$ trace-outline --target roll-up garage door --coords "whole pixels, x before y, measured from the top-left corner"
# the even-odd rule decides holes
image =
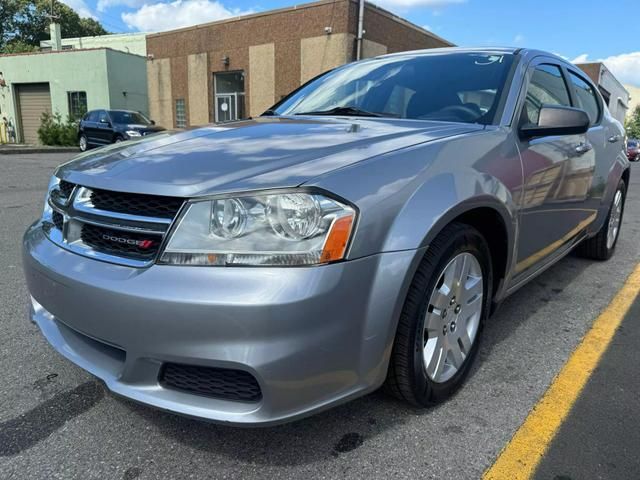
[[[43,112],[52,113],[50,91],[48,83],[35,83],[33,84],[20,84],[16,85],[18,109],[18,116],[20,120],[21,134],[21,141],[28,144],[36,144],[40,143],[38,137],[37,131],[41,123],[41,116]]]

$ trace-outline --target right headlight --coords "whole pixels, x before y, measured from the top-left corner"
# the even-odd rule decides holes
[[[190,202],[171,235],[158,263],[188,265],[268,265],[289,266],[310,265],[333,262],[345,258],[357,214],[352,207],[324,195],[294,191],[282,193],[250,196],[242,196]]]

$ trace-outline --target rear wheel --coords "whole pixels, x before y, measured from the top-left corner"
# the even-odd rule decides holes
[[[415,275],[402,312],[395,339],[387,377],[386,388],[388,392],[416,406],[422,407],[445,400],[461,385],[476,355],[484,322],[488,315],[491,293],[492,278],[490,252],[486,241],[476,229],[465,224],[453,223],[446,227],[430,245]]]
[[[582,242],[577,249],[578,254],[584,257],[599,260],[608,260],[612,255],[615,249],[619,235],[624,210],[624,206],[626,194],[626,185],[624,181],[620,180],[612,201],[607,218],[597,235]]]
[[[85,151],[88,149],[88,145],[87,138],[84,134],[81,134],[79,140],[79,146],[80,150],[84,152]]]

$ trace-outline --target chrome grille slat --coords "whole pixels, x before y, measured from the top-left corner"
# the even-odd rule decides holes
[[[52,191],[48,200],[53,210],[52,219],[48,221],[45,231],[51,240],[62,247],[79,254],[112,263],[138,267],[148,266],[155,260],[165,236],[184,201],[175,197],[166,197],[138,194],[131,194],[134,213],[123,211],[128,202],[126,193],[100,190],[101,206],[116,205],[116,212],[94,206],[95,193],[93,189],[62,181],[60,186]],[[158,213],[164,216],[147,216],[139,214],[145,211]],[[169,212],[175,212],[170,219]]]

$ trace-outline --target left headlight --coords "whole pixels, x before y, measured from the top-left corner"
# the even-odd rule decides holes
[[[327,263],[344,259],[356,219],[356,213],[353,207],[323,195],[313,193],[291,192],[285,193],[225,198],[190,202],[170,237],[158,263],[164,264],[197,265],[261,265],[294,266]]]
[[[125,132],[128,137],[140,137],[141,135],[141,134],[139,131],[131,130]]]

